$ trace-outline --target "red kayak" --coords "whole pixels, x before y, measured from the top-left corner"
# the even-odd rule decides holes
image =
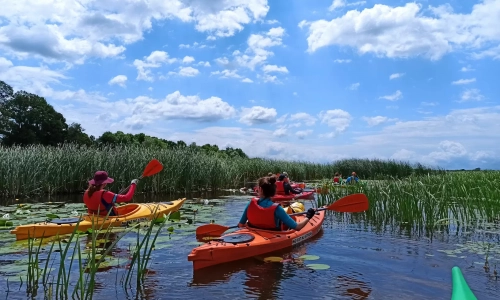
[[[314,192],[304,192],[300,194],[280,195],[276,195],[270,199],[274,202],[288,202],[293,201],[295,196],[297,196],[298,197],[294,199],[297,199],[310,200],[314,199]]]

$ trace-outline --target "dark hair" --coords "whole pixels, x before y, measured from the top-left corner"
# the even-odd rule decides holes
[[[334,176],[339,176],[340,175],[337,171]]]
[[[274,174],[273,176],[269,176],[263,177],[258,180],[258,184],[261,189],[263,194],[265,198],[269,198],[275,196],[276,192],[276,178]]]
[[[95,193],[97,191],[101,190],[103,186],[103,184],[99,185],[95,185],[89,184],[88,191],[87,189],[89,198],[92,197],[93,193]]]
[[[266,175],[269,177],[273,176],[274,174],[275,173],[270,172]]]

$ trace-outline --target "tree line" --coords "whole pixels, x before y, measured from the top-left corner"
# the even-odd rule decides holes
[[[84,128],[78,123],[67,124],[64,116],[53,108],[43,97],[21,90],[14,93],[13,88],[4,81],[0,81],[0,141],[3,146],[26,146],[31,145],[58,146],[67,143],[96,147],[104,145],[138,145],[146,147],[165,149],[172,149],[188,147],[202,151],[213,153],[217,153],[231,157],[238,157],[249,158],[240,148],[225,147],[227,149],[221,149],[216,145],[207,144],[199,146],[194,142],[188,145],[182,139],[176,142],[147,135],[143,133],[135,134],[125,133],[121,131],[113,132],[107,131],[97,138],[86,133]]]

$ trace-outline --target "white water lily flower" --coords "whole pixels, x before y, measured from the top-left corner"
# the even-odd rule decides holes
[[[3,215],[2,218],[2,219],[6,219],[9,220],[10,219],[10,215],[11,214],[7,213]]]
[[[71,215],[77,216],[79,213],[75,210],[74,209],[71,213]]]
[[[209,200],[207,199],[205,199],[204,202],[205,205],[208,205],[209,204]]]

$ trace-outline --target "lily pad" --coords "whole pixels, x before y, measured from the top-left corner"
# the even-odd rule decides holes
[[[306,260],[317,260],[321,257],[314,255],[303,255],[299,257],[299,259]]]
[[[326,270],[330,268],[330,266],[325,264],[309,264],[305,266],[314,270]]]
[[[265,259],[264,257],[264,262],[282,262],[283,260],[283,258],[281,257],[266,257]]]

